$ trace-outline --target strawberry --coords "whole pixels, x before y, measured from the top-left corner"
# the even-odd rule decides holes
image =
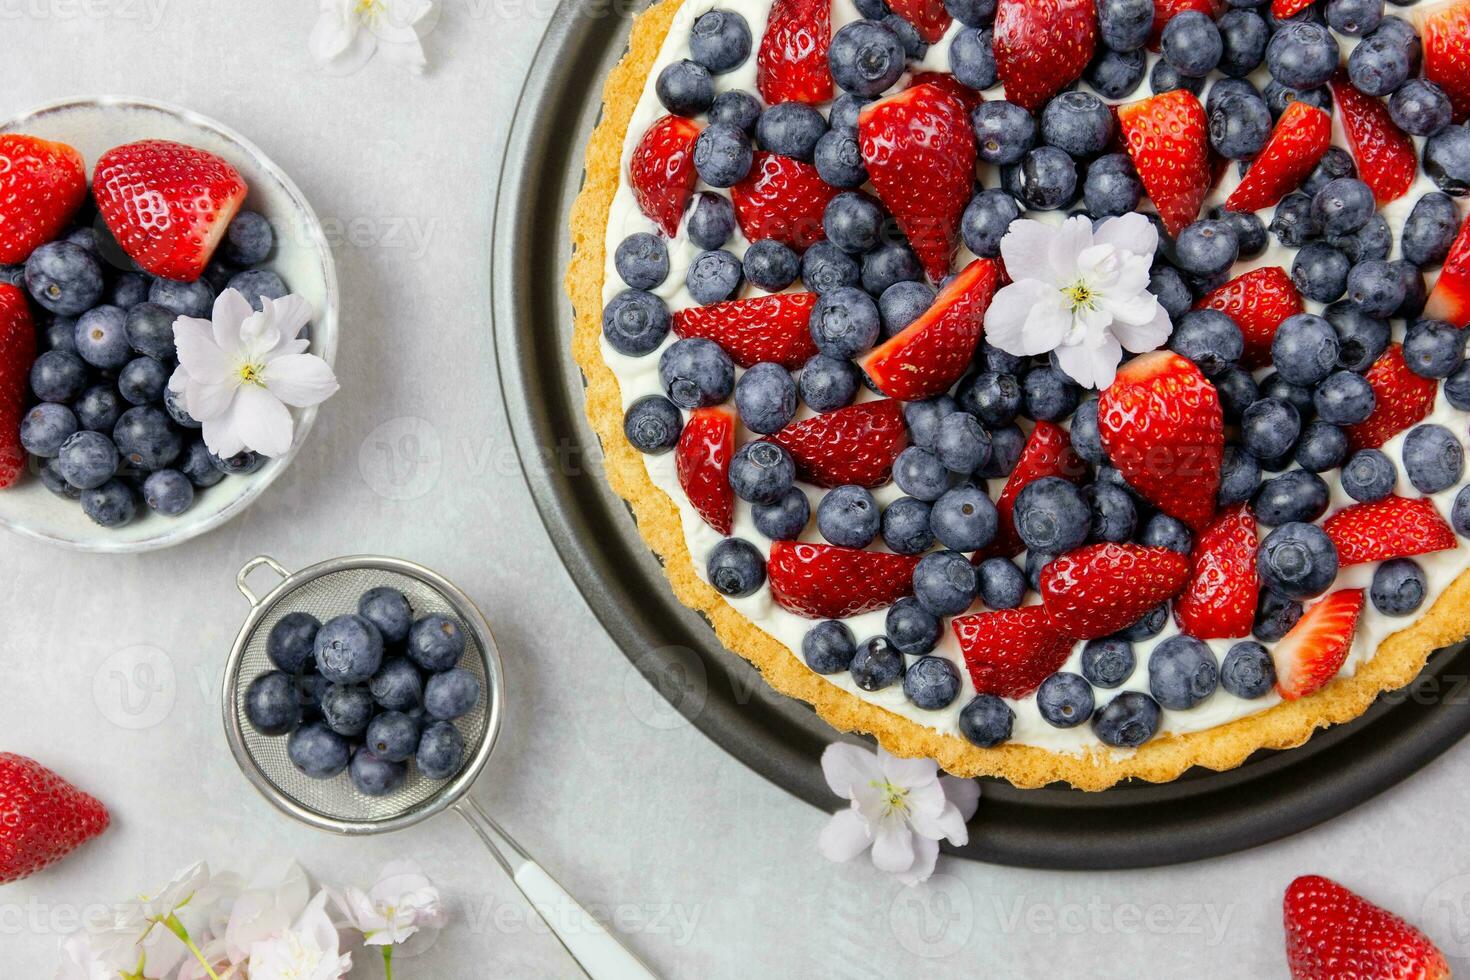
[[[941,0],[894,0],[889,5],[891,11],[911,24],[926,44],[935,44],[942,39],[950,26],[952,19]]]
[[[1052,628],[1041,605],[974,614],[953,619],[951,626],[960,644],[966,665],[977,693],[986,693],[1011,698],[1024,698],[1062,666],[1070,653],[1073,642]]]
[[[927,311],[906,328],[866,356],[859,364],[880,391],[892,398],[908,401],[925,399],[947,390],[968,368],[982,332],[985,314],[995,293],[997,278],[996,263],[987,259],[977,259],[956,275],[950,285],[941,291]]]
[[[769,106],[790,101],[818,104],[832,100],[833,83],[828,64],[828,50],[831,39],[831,0],[774,0],[757,56],[757,85],[763,99]]]
[[[1190,559],[1189,579],[1175,604],[1174,615],[1183,632],[1201,639],[1244,637],[1251,634],[1259,595],[1259,582],[1256,565],[1257,531],[1255,519],[1249,509],[1242,505],[1221,514],[1201,536]]]
[[[974,557],[977,562],[993,555],[1014,557],[1025,549],[1014,526],[1013,515],[1016,499],[1023,488],[1038,479],[1049,476],[1058,476],[1080,484],[1088,471],[1086,465],[1073,451],[1068,433],[1053,422],[1037,421],[996,503],[999,519],[999,528],[995,543]]]
[[[974,132],[962,102],[937,85],[927,84],[914,86],[863,108],[859,117],[859,143],[866,169],[880,199],[894,216],[931,279],[937,282],[948,274],[959,236],[959,222],[974,190],[976,153]]]
[[[999,0],[993,30],[993,49],[999,78],[1004,85],[1007,99],[1034,113],[1053,96],[1077,80],[1091,60],[1096,46],[1098,28],[1094,0]]]
[[[1286,108],[1263,149],[1253,162],[1242,181],[1227,199],[1225,207],[1233,211],[1252,212],[1276,205],[1288,193],[1298,188],[1330,147],[1332,124],[1329,113],[1302,101],[1293,101]]]
[[[1180,593],[1190,572],[1187,558],[1167,548],[1113,543],[1089,545],[1055,559],[1042,570],[1040,588],[1042,603],[1052,627],[1074,639],[1090,639],[1109,635],[1138,621],[1144,614]]]
[[[1342,567],[1457,548],[1456,534],[1439,514],[1430,500],[1391,496],[1378,501],[1353,505],[1341,510],[1324,522],[1323,528],[1337,548],[1339,562]]]
[[[783,293],[678,310],[672,316],[672,330],[680,338],[699,337],[714,340],[744,369],[762,362],[775,362],[792,371],[798,368],[818,352],[809,332],[809,318],[817,297],[816,293]]]
[[[771,547],[767,570],[772,596],[780,606],[800,616],[815,619],[839,619],[883,608],[912,593],[912,576],[920,558],[814,543],[775,541]]]
[[[110,823],[109,813],[99,801],[77,789],[55,773],[29,758],[9,753],[0,753],[0,884],[7,884],[30,876],[65,857],[77,847],[105,831]]]
[[[735,419],[729,411],[718,407],[695,409],[682,431],[675,449],[676,468],[680,486],[703,520],[722,535],[729,536],[733,527],[734,495],[728,479],[729,466],[734,450]]]
[[[1271,14],[1279,20],[1283,20],[1292,17],[1310,7],[1314,0],[1272,0]]]
[[[630,161],[630,180],[634,195],[641,211],[669,237],[675,237],[681,219],[694,191],[697,175],[693,160],[693,148],[700,128],[688,119],[672,115],[665,115],[653,123],[640,139]]]
[[[800,478],[824,488],[850,484],[873,488],[888,481],[894,461],[907,443],[907,431],[900,402],[891,399],[860,403],[792,423],[769,437],[792,453]]]
[[[1282,698],[1289,701],[1310,695],[1323,687],[1340,669],[1350,649],[1364,601],[1364,589],[1347,589],[1332,593],[1308,609],[1291,629],[1277,644],[1272,654],[1277,674],[1276,689]]]
[[[1126,481],[1155,506],[1199,532],[1204,530],[1214,516],[1223,448],[1223,416],[1217,392],[1193,363],[1173,352],[1161,351],[1140,356],[1120,367],[1116,381],[1099,396],[1099,429],[1103,447]]]
[[[81,205],[86,195],[87,177],[83,159],[75,149],[67,145],[18,134],[0,135],[0,264],[22,263],[35,248],[58,237]]]
[[[1196,308],[1214,309],[1229,315],[1241,329],[1245,342],[1244,363],[1250,367],[1261,367],[1270,363],[1270,349],[1276,330],[1285,319],[1303,312],[1305,308],[1301,296],[1287,272],[1280,267],[1268,266],[1247,272],[1220,286],[1197,303]]]
[[[968,115],[985,101],[982,94],[958,81],[953,75],[943,72],[930,71],[915,73],[910,79],[908,87],[914,87],[920,85],[932,85],[941,89],[959,101]]]
[[[1163,30],[1170,20],[1179,14],[1191,10],[1201,12],[1216,20],[1224,11],[1224,0],[1156,0],[1154,21],[1149,44],[1157,50]]]
[[[840,191],[822,181],[814,166],[794,159],[762,151],[756,151],[749,174],[730,190],[741,231],[749,241],[773,239],[800,251],[825,237],[822,221],[826,206]]]
[[[1425,316],[1450,322],[1463,329],[1470,324],[1470,218],[1463,225],[1440,272],[1439,277],[1426,305]]]
[[[1403,919],[1371,903],[1332,880],[1315,875],[1299,876],[1287,887],[1283,902],[1287,962],[1292,980],[1446,980],[1451,972],[1443,955],[1423,933]]]
[[[1381,206],[1401,197],[1410,190],[1418,171],[1418,155],[1413,141],[1394,122],[1385,103],[1379,99],[1364,95],[1353,86],[1344,72],[1331,81],[1331,88],[1338,106],[1361,179],[1369,185]]]
[[[1420,5],[1411,16],[1417,27],[1423,47],[1423,74],[1426,79],[1440,86],[1450,98],[1454,112],[1453,116],[1455,123],[1464,123],[1470,116],[1470,0],[1450,0],[1445,3]]]
[[[28,454],[21,444],[19,434],[28,393],[28,377],[36,352],[36,332],[25,295],[18,287],[0,282],[0,490],[16,483],[25,470]]]
[[[1352,449],[1378,448],[1402,431],[1424,419],[1433,408],[1438,386],[1434,380],[1423,378],[1411,371],[1404,360],[1400,344],[1390,344],[1365,374],[1375,395],[1376,401],[1374,410],[1365,422],[1345,427]]]
[[[116,147],[99,158],[93,177],[93,192],[101,216],[122,249],[146,271],[160,277],[191,282],[199,278],[249,191],[237,170],[222,158],[197,148],[163,140],[147,140]]]
[[[1118,120],[1127,148],[1144,187],[1171,235],[1176,235],[1197,218],[1201,206],[1213,183],[1208,140],[1208,123],[1204,108],[1193,94],[1183,90],[1177,90],[1117,108]]]

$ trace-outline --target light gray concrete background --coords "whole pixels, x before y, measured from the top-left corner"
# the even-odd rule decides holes
[[[116,818],[110,832],[49,872],[0,890],[0,977],[26,980],[52,977],[58,945],[84,906],[137,893],[195,859],[244,871],[269,858],[295,854],[320,881],[369,884],[384,861],[413,856],[444,889],[454,917],[432,950],[398,965],[399,978],[570,977],[576,972],[462,823],[451,815],[393,837],[345,842],[279,817],[237,773],[220,731],[216,684],[245,607],[232,582],[237,566],[264,551],[295,568],[340,553],[397,553],[435,567],[474,595],[492,622],[508,661],[508,732],[475,794],[576,894],[614,922],[629,945],[666,977],[1284,977],[1279,900],[1288,880],[1305,871],[1333,875],[1422,924],[1460,967],[1470,964],[1469,746],[1456,749],[1392,792],[1307,834],[1247,853],[1175,869],[1113,874],[1041,873],[943,860],[931,885],[910,891],[861,862],[831,866],[814,849],[824,816],[747,771],[691,727],[674,722],[600,629],[560,567],[523,484],[498,399],[488,316],[487,246],[494,180],[515,95],[550,11],[549,0],[442,0],[426,78],[412,79],[381,59],[346,79],[319,72],[305,53],[316,5],[302,0],[203,3],[186,0],[0,0],[0,116],[65,96],[115,92],[176,101],[235,125],[291,173],[334,232],[343,287],[341,394],[329,404],[297,463],[248,514],[209,537],[163,554],[131,558],[81,557],[8,536],[0,548],[0,748],[37,757],[105,800]],[[381,977],[381,965],[365,957],[353,977]],[[525,248],[549,248],[556,228]]]

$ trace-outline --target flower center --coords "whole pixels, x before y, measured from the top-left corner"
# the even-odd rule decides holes
[[[242,384],[266,387],[263,379],[264,365],[249,363],[245,363],[239,367],[239,376]]]
[[[883,802],[887,815],[897,812],[906,816],[909,808],[906,800],[909,790],[905,787],[896,786],[887,780],[871,780],[869,785],[881,792],[884,798]]]
[[[1096,306],[1097,295],[1090,285],[1084,281],[1079,281],[1070,286],[1061,289],[1071,304],[1071,312],[1075,313],[1094,310]]]
[[[376,15],[380,10],[382,5],[381,0],[357,0],[355,11],[359,17],[366,18],[370,18]]]

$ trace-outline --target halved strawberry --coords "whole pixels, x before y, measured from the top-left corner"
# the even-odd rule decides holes
[[[1457,548],[1457,536],[1428,499],[1413,499],[1391,496],[1381,500],[1347,507],[1325,521],[1322,527],[1337,547],[1339,563],[1342,567]]]
[[[859,143],[867,171],[877,193],[897,221],[931,279],[937,282],[948,274],[959,236],[959,222],[974,190],[976,153],[974,132],[962,102],[937,85],[918,85],[862,108],[859,118]]]
[[[1050,625],[1044,609],[1039,604],[1019,608],[979,613],[955,618],[951,625],[960,645],[968,671],[977,692],[1011,698],[1024,698],[1062,666],[1071,651],[1072,641],[1058,632]]]
[[[840,191],[822,181],[814,166],[791,158],[757,150],[749,174],[731,189],[736,216],[745,237],[750,241],[773,239],[801,251],[825,237],[822,220],[827,205]]]
[[[93,192],[100,214],[119,245],[145,271],[164,278],[192,282],[199,278],[249,191],[236,168],[216,155],[194,147],[163,140],[147,140],[116,147],[99,158],[93,177]]]
[[[857,404],[789,424],[768,438],[787,449],[794,458],[800,478],[823,488],[850,484],[873,488],[889,481],[894,460],[907,444],[907,431],[900,402],[891,398]]]
[[[1332,593],[1308,609],[1291,629],[1276,645],[1272,653],[1277,676],[1276,690],[1284,700],[1296,700],[1316,692],[1335,676],[1344,662],[1350,649],[1364,601],[1364,589],[1347,589]]]
[[[1278,327],[1285,319],[1303,312],[1305,308],[1299,292],[1287,272],[1279,267],[1269,266],[1247,272],[1222,285],[1199,301],[1195,307],[1218,310],[1233,318],[1243,333],[1245,344],[1243,362],[1249,367],[1261,367],[1270,363],[1270,348]]]
[[[893,0],[889,4],[891,11],[910,23],[927,44],[937,43],[943,38],[952,21],[952,17],[948,13],[942,0]]]
[[[828,64],[828,51],[831,40],[831,0],[774,0],[770,9],[768,23],[757,54],[757,85],[762,98],[769,106],[793,100],[814,105],[829,101],[833,94],[833,83]]]
[[[1058,476],[1080,485],[1087,473],[1087,466],[1073,451],[1067,431],[1051,422],[1037,421],[996,503],[999,520],[999,527],[995,543],[974,557],[976,562],[995,555],[1013,557],[1025,550],[1014,525],[1013,515],[1016,499],[1024,487],[1043,477]]]
[[[1380,206],[1404,196],[1413,184],[1418,171],[1418,156],[1413,140],[1395,124],[1384,101],[1360,93],[1348,79],[1344,72],[1331,81],[1331,89],[1337,102],[1352,151],[1357,163],[1360,178],[1370,186]]]
[[[1401,345],[1391,344],[1369,369],[1365,376],[1374,392],[1376,400],[1374,409],[1367,420],[1359,424],[1345,427],[1352,449],[1378,448],[1402,431],[1424,419],[1433,408],[1438,386],[1434,380],[1421,377],[1410,370],[1404,360]]]
[[[1222,410],[1216,390],[1193,363],[1175,353],[1161,350],[1135,358],[1120,368],[1115,382],[1100,395],[1098,424],[1103,447],[1126,481],[1155,506],[1201,533],[1208,526],[1215,512],[1224,439]]]
[[[951,73],[933,71],[915,73],[910,79],[908,87],[920,85],[935,85],[955,98],[963,105],[968,114],[986,101],[982,94],[958,81]]]
[[[1297,877],[1287,888],[1283,902],[1287,962],[1292,980],[1449,980],[1451,973],[1444,956],[1425,934],[1396,915],[1373,904],[1328,878],[1313,875]]]
[[[665,115],[654,122],[639,140],[630,161],[630,182],[640,210],[672,239],[677,233],[679,224],[693,194],[697,178],[693,160],[693,147],[700,130],[693,121],[679,116]]]
[[[1056,94],[1078,79],[1093,57],[1097,38],[1097,18],[1094,0],[999,0],[993,28],[993,47],[998,75],[1004,86],[1008,100],[1034,112]]]
[[[1201,12],[1215,20],[1224,12],[1225,6],[1224,0],[1156,0],[1154,22],[1150,38],[1150,44],[1156,50],[1164,29],[1169,21],[1179,14],[1191,10]]]
[[[86,197],[87,177],[82,156],[69,145],[20,134],[0,134],[0,264],[22,263],[35,248],[58,237]]]
[[[1411,15],[1417,27],[1423,47],[1423,74],[1426,79],[1440,86],[1451,99],[1455,123],[1464,123],[1470,116],[1470,0],[1450,0],[1444,3],[1420,5]]]
[[[762,362],[774,362],[794,371],[817,353],[809,328],[809,318],[818,296],[814,293],[782,293],[678,310],[672,316],[672,331],[681,338],[699,337],[715,341],[744,369]]]
[[[815,619],[840,619],[883,608],[912,593],[912,575],[920,557],[853,549],[818,543],[776,541],[772,544],[767,570],[772,595],[778,605],[798,615]]]
[[[1041,602],[1053,627],[1065,635],[1078,639],[1090,639],[1109,635],[1134,623],[1153,608],[1179,594],[1189,574],[1189,560],[1168,548],[1108,542],[1086,546],[1055,559],[1042,570],[1040,585]]]
[[[1256,562],[1257,534],[1256,522],[1250,510],[1243,504],[1221,514],[1201,536],[1190,559],[1189,579],[1175,604],[1174,615],[1183,632],[1201,639],[1243,637],[1251,633],[1259,595],[1259,581]]]
[[[703,520],[722,535],[728,536],[733,529],[734,495],[728,479],[729,465],[734,452],[735,418],[728,410],[717,406],[694,410],[680,435],[675,451],[676,470],[681,487]]]
[[[25,469],[28,454],[20,442],[20,429],[28,393],[28,376],[36,354],[36,331],[25,294],[17,287],[0,282],[0,490],[16,484]]]
[[[960,272],[917,320],[866,356],[859,364],[880,391],[893,398],[909,401],[925,399],[945,391],[962,376],[970,363],[982,332],[985,314],[995,293],[997,278],[995,262],[978,258]]]
[[[1171,235],[1176,235],[1197,218],[1201,206],[1213,183],[1210,159],[1207,115],[1197,97],[1185,90],[1176,90],[1117,108],[1118,121],[1130,155],[1144,187]]]
[[[1283,20],[1296,15],[1311,6],[1314,0],[1272,0],[1272,15],[1278,19]]]
[[[1462,328],[1470,324],[1470,219],[1466,219],[1441,270],[1435,286],[1429,297],[1425,310],[1425,317],[1443,320]]]
[[[1299,187],[1331,145],[1332,118],[1327,112],[1298,99],[1287,106],[1262,151],[1254,160],[1244,178],[1227,199],[1225,207],[1233,211],[1252,212],[1276,205],[1287,194]]]

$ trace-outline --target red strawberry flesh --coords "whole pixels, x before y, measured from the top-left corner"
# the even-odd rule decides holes
[[[890,9],[901,18],[909,22],[927,44],[937,43],[943,38],[952,21],[942,0],[893,0],[889,4]]]
[[[1408,193],[1418,172],[1418,155],[1413,141],[1394,122],[1384,101],[1361,94],[1350,82],[1345,74],[1341,74],[1330,83],[1359,172],[1359,177],[1369,185],[1380,205],[1389,203]]]
[[[977,259],[960,272],[917,320],[866,356],[859,364],[879,390],[890,397],[908,401],[925,399],[944,392],[963,375],[970,363],[982,332],[984,317],[996,290],[997,270],[995,263],[987,259]]]
[[[1078,639],[1090,639],[1110,635],[1136,622],[1147,612],[1178,594],[1190,571],[1186,558],[1166,548],[1114,543],[1103,543],[1084,547],[1055,559],[1042,571],[1040,595],[1050,623],[1062,634]]]
[[[1206,112],[1196,96],[1184,90],[1177,90],[1117,108],[1118,120],[1129,153],[1146,191],[1171,235],[1176,235],[1197,218],[1201,206],[1213,183]]]
[[[1451,99],[1454,123],[1463,123],[1470,118],[1470,0],[1453,0],[1439,4],[1421,4],[1413,13],[1423,47],[1423,75],[1427,80],[1440,86]]]
[[[1270,363],[1270,349],[1277,329],[1284,320],[1305,310],[1300,293],[1284,269],[1273,265],[1247,272],[1222,285],[1199,301],[1197,307],[1217,310],[1230,316],[1241,329],[1245,344],[1243,360],[1248,367],[1261,367]]]
[[[1226,201],[1225,207],[1233,211],[1252,212],[1276,205],[1288,193],[1298,188],[1331,146],[1331,115],[1321,109],[1299,100],[1288,105],[1264,147],[1241,182]]]
[[[1005,88],[1008,100],[1034,112],[1040,108],[1053,96],[1077,80],[1092,59],[1097,41],[1097,18],[1094,0],[999,0],[993,28],[993,47],[998,75]]]
[[[1062,666],[1070,653],[1072,641],[1055,630],[1049,622],[1042,606],[1034,605],[1015,609],[979,613],[954,619],[951,625],[960,646],[976,692],[1010,698],[1024,698]]]
[[[1308,609],[1272,651],[1277,677],[1276,691],[1286,700],[1295,700],[1315,693],[1335,677],[1349,653],[1364,600],[1364,589],[1348,589],[1332,593]]]
[[[778,363],[790,370],[796,370],[818,352],[809,331],[810,314],[817,297],[815,293],[783,293],[678,310],[672,316],[672,330],[680,338],[698,337],[716,341],[742,369],[764,362]]]
[[[60,776],[31,759],[11,753],[0,753],[0,885],[23,879],[59,861],[82,844],[105,831],[111,821],[107,810],[99,801],[74,787]]]
[[[1392,343],[1369,369],[1365,376],[1375,394],[1375,406],[1368,419],[1359,424],[1346,427],[1352,449],[1379,448],[1399,433],[1425,418],[1433,408],[1438,388],[1434,380],[1421,377],[1410,370],[1405,362],[1400,345]]]
[[[814,104],[825,103],[833,97],[833,83],[827,61],[831,37],[831,0],[774,0],[770,9],[768,23],[757,54],[757,86],[763,100],[769,105],[792,101]]]
[[[0,134],[0,264],[22,263],[35,248],[58,237],[81,205],[87,193],[87,176],[82,156],[71,146],[20,134]]]
[[[1200,538],[1190,559],[1189,579],[1175,604],[1174,613],[1182,631],[1199,639],[1244,637],[1251,634],[1259,595],[1259,582],[1256,563],[1257,531],[1255,519],[1247,507],[1239,506],[1220,515]]]
[[[997,539],[989,548],[975,556],[977,561],[993,555],[1013,557],[1025,550],[1014,524],[1014,510],[1016,499],[1025,486],[1043,477],[1056,476],[1080,484],[1087,475],[1087,466],[1073,450],[1067,431],[1051,422],[1038,421],[1024,446],[1022,454],[1007,480],[996,503],[999,520]]]
[[[644,215],[651,220],[669,237],[675,237],[681,219],[694,191],[697,175],[693,161],[693,148],[700,128],[688,119],[672,115],[666,115],[655,121],[644,134],[635,148],[630,163],[630,180],[635,199]]]
[[[676,470],[681,487],[703,520],[721,535],[729,536],[733,528],[734,496],[728,480],[729,465],[734,451],[734,417],[723,408],[701,408],[693,412],[681,433],[675,451]]]
[[[840,619],[887,607],[912,593],[912,574],[920,558],[812,543],[777,541],[772,544],[767,568],[772,596],[781,607],[800,616],[815,619]]]
[[[20,441],[20,428],[26,405],[29,373],[36,354],[36,332],[26,297],[18,287],[0,282],[0,490],[14,485],[24,473],[29,456]]]
[[[823,217],[827,204],[839,193],[838,189],[826,184],[812,165],[772,153],[756,151],[751,169],[745,178],[730,190],[738,222],[745,237],[752,242],[764,239],[773,239],[801,251],[825,237]]]
[[[1381,500],[1347,507],[1324,522],[1323,527],[1337,549],[1340,566],[1344,567],[1453,549],[1457,547],[1457,536],[1428,499],[1411,499],[1391,496]]]
[[[1425,934],[1398,916],[1375,905],[1330,879],[1308,874],[1292,881],[1285,892],[1283,908],[1287,963],[1292,980],[1444,980],[1451,974],[1443,954]]]
[[[768,438],[789,450],[795,461],[799,478],[825,488],[851,484],[874,488],[889,481],[894,460],[907,444],[907,431],[900,402],[890,399],[860,403],[792,423]]]
[[[1470,218],[1463,225],[1440,272],[1435,287],[1431,293],[1425,309],[1425,317],[1447,321],[1462,329],[1470,324]]]

